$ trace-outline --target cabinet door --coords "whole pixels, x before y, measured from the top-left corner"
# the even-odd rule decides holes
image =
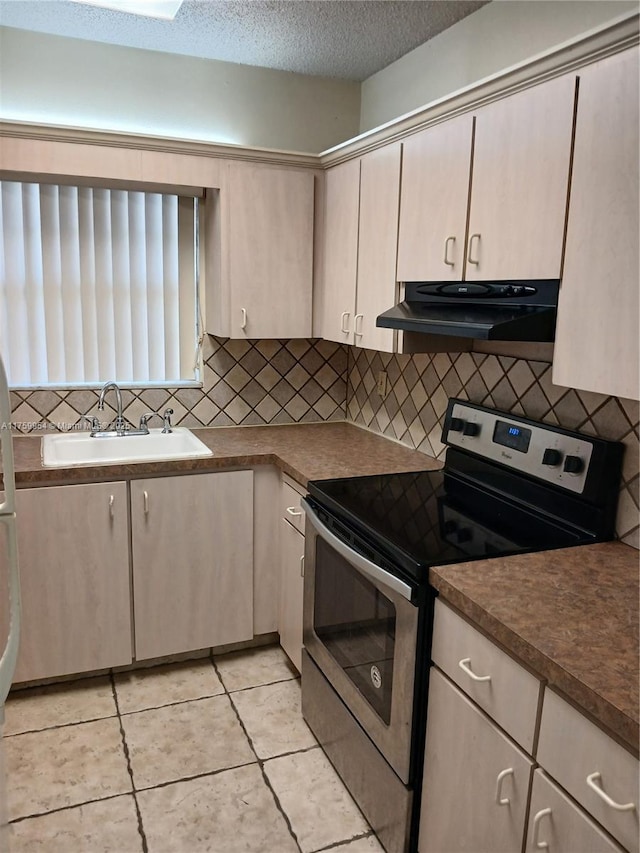
[[[128,517],[126,483],[119,482],[19,490],[17,494],[17,521],[22,603],[22,627],[15,681],[25,681],[46,678],[128,664],[132,659]]]
[[[381,148],[362,157],[361,161],[356,313],[354,321],[355,343],[359,346],[386,352],[394,352],[394,331],[376,327],[376,316],[396,304],[396,266],[401,147],[398,142]]]
[[[574,158],[563,278],[560,292],[552,378],[555,384],[633,399],[640,399],[638,348],[639,326],[639,199],[639,86],[638,49],[634,48],[596,64],[580,72]]]
[[[305,537],[288,522],[283,517],[280,521],[281,550],[280,593],[279,624],[280,644],[296,668],[300,673],[302,664],[303,608],[303,580]]]
[[[534,774],[526,847],[526,853],[533,853],[544,848],[549,853],[622,853],[622,849],[613,841],[541,771],[537,769]]]
[[[473,120],[472,115],[463,115],[420,132],[403,142],[402,174],[398,249],[397,277],[399,281],[461,281],[463,276],[472,146]]]
[[[345,343],[353,343],[353,334],[356,294],[360,171],[360,160],[352,160],[327,170],[325,174],[325,198],[320,286],[320,336],[325,339]]]
[[[427,727],[419,836],[419,853],[443,853],[448,850],[457,853],[477,853],[484,850],[493,853],[521,853],[524,835],[526,808],[533,762],[521,751],[478,709],[436,669],[432,668],[430,678]]]
[[[131,500],[136,658],[140,660],[246,640],[253,637],[253,475],[250,470],[132,481]]]
[[[501,100],[478,111],[476,117],[467,260],[465,275],[466,280],[507,279],[556,279],[560,277],[568,191],[575,97],[575,77],[569,75],[534,87],[518,94]]]
[[[239,163],[229,165],[229,178],[226,190],[228,209],[228,286],[230,290],[230,338],[302,338],[311,336],[314,176],[310,171],[300,171]]]

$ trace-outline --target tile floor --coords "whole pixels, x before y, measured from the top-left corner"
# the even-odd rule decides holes
[[[9,788],[10,853],[201,853],[314,853],[326,850],[348,853],[383,853],[381,847],[300,715],[300,681],[280,648],[274,646],[192,661],[16,692],[7,702],[5,732]]]

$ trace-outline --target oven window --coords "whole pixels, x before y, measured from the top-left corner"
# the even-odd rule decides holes
[[[314,629],[317,636],[351,681],[387,725],[390,721],[396,622],[395,606],[375,586],[323,540],[318,538],[316,542]]]

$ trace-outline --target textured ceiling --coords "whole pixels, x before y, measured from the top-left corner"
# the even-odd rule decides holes
[[[88,40],[349,80],[363,80],[483,6],[488,1],[470,2],[463,0],[372,0],[227,0],[185,0],[174,21],[161,21],[62,0],[0,0],[0,25]]]

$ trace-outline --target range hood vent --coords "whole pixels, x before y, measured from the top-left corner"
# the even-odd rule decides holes
[[[377,326],[405,331],[498,341],[552,342],[554,338],[559,287],[559,280],[528,280],[492,282],[412,282],[405,284],[405,300],[377,317]]]

